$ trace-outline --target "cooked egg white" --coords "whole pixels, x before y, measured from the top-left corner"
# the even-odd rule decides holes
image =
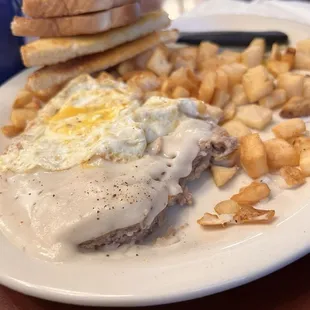
[[[95,156],[99,156],[107,160],[125,162],[141,158],[145,152],[147,145],[159,137],[164,136],[174,131],[183,118],[206,118],[206,107],[204,103],[194,99],[181,99],[175,100],[159,97],[153,97],[148,100],[144,104],[136,98],[136,94],[124,84],[110,80],[99,82],[87,75],[83,75],[72,81],[40,111],[38,118],[31,123],[23,134],[14,139],[4,155],[0,156],[0,171],[25,172],[37,167],[51,171],[64,170],[86,162]]]

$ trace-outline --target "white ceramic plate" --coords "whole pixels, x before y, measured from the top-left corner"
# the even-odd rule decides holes
[[[178,227],[187,224],[189,225],[178,231],[176,238],[167,240],[173,244],[159,246],[145,245],[115,254],[97,253],[91,256],[80,256],[80,260],[56,264],[42,261],[32,258],[11,244],[0,233],[0,283],[26,294],[61,302],[86,305],[123,306],[151,305],[174,302],[208,295],[238,286],[266,275],[292,262],[310,251],[310,199],[309,184],[295,190],[281,191],[272,184],[273,199],[263,207],[276,210],[277,217],[271,225],[253,225],[235,226],[224,229],[201,229],[196,221],[206,211],[211,212],[217,202],[228,198],[242,186],[249,184],[250,180],[241,172],[228,186],[221,190],[217,189],[207,173],[190,187],[195,199],[195,205],[191,207],[175,207],[170,209],[167,224],[158,234],[163,233],[169,226]],[[296,23],[258,17],[241,17],[231,16],[194,20],[199,29],[210,29],[213,22],[213,29],[250,30],[276,29],[286,31],[293,41],[305,38],[310,32],[310,28]],[[0,126],[8,122],[10,108],[16,93],[24,84],[29,71],[25,71],[0,88]],[[7,142],[1,135],[0,146],[2,150]]]

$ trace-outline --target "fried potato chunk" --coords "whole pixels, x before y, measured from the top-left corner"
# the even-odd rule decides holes
[[[303,92],[304,78],[304,76],[300,74],[286,73],[279,75],[277,82],[277,87],[286,91],[287,97],[287,98],[291,98],[295,96],[302,96]]]
[[[14,126],[12,125],[7,125],[9,126],[4,126],[1,128],[2,132],[5,136],[9,138],[14,137],[21,133],[22,131],[22,129]]]
[[[301,97],[292,97],[283,107],[280,113],[280,116],[284,118],[288,118],[303,117],[310,116],[310,99],[305,99]]]
[[[240,157],[240,153],[239,149],[235,150],[235,151],[228,155],[227,156],[218,158],[216,157],[212,159],[212,163],[216,166],[226,167],[231,168],[235,166],[239,166]]]
[[[211,169],[213,179],[217,187],[221,187],[225,185],[228,181],[232,179],[235,174],[237,173],[238,169],[238,167],[231,167],[231,168],[219,166],[212,166]]]
[[[306,131],[306,127],[305,123],[302,119],[298,118],[294,118],[280,123],[272,128],[273,133],[274,133],[277,138],[281,138],[285,140],[287,140],[291,138],[300,136],[301,135]]]
[[[310,149],[305,149],[307,150],[302,150],[301,154],[300,155],[300,165],[299,163],[302,173],[306,176],[310,176]]]
[[[11,121],[14,126],[18,128],[23,129],[26,127],[28,121],[33,120],[37,115],[37,110],[25,109],[14,109],[16,110],[12,110],[11,117]]]
[[[272,109],[276,108],[283,105],[286,101],[287,100],[286,91],[283,89],[275,89],[271,94],[259,100],[259,105],[260,105],[267,108]]]
[[[232,95],[231,101],[237,106],[241,105],[245,105],[249,103],[249,101],[244,90],[244,88],[242,84],[236,84],[232,89]]]
[[[172,69],[173,65],[168,61],[168,57],[167,52],[162,46],[158,46],[155,50],[152,55],[149,59],[146,65],[146,67],[157,75],[160,76],[168,76]]]
[[[289,144],[286,140],[277,138],[265,141],[265,147],[267,155],[267,160],[269,168],[273,170],[277,170],[285,166],[298,166],[299,162],[299,155],[296,151],[293,146]]]
[[[301,185],[305,183],[306,181],[304,176],[301,170],[296,167],[292,167],[287,166],[280,168],[280,173],[281,177],[285,180],[286,184],[290,187],[296,187]]]
[[[35,95],[31,92],[25,89],[23,89],[18,92],[18,93],[13,104],[13,109],[17,109],[22,108],[26,105],[31,102],[34,96]]]
[[[252,182],[251,184],[245,187],[241,188],[238,194],[233,195],[230,199],[238,203],[239,205],[244,206],[252,206],[256,204],[260,201],[269,197],[271,191],[270,190],[267,184],[259,182]]]
[[[235,119],[230,121],[229,121],[223,125],[222,126],[231,136],[239,138],[247,135],[251,134],[251,130],[245,125],[240,121]]]
[[[241,208],[241,207],[236,201],[232,200],[226,200],[217,204],[214,209],[216,213],[220,215],[225,214],[235,214],[239,212]]]
[[[241,164],[244,169],[249,176],[254,179],[264,175],[270,171],[267,164],[267,155],[264,144],[260,138],[259,134],[253,134],[242,137],[240,143],[240,158]]]
[[[310,149],[310,137],[300,136],[302,137],[296,137],[289,140],[290,144],[292,144],[295,149],[299,155],[303,150],[305,150]]]
[[[246,105],[238,107],[236,115],[236,119],[240,120],[242,122],[246,125],[251,128],[260,130],[264,129],[267,125],[271,123],[272,119],[272,110],[269,109],[255,104],[248,104],[250,105]]]
[[[242,206],[239,212],[233,218],[237,225],[238,224],[248,223],[263,222],[269,222],[274,218],[275,212],[274,210],[262,210],[256,209],[250,206]]]
[[[215,214],[207,213],[205,213],[202,218],[201,218],[196,222],[202,226],[213,226],[224,225],[228,222],[227,219],[224,219]]]

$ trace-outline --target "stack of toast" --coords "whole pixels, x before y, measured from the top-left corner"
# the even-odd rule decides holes
[[[34,94],[43,95],[53,93],[68,81],[83,73],[91,74],[105,70],[151,49],[161,43],[175,42],[179,34],[175,31],[161,31],[170,25],[170,20],[167,14],[160,10],[161,4],[160,0],[66,0],[23,0],[23,10],[26,17],[15,17],[11,26],[14,35],[19,36],[38,37],[39,39],[22,46],[21,51],[23,62],[26,67],[41,67],[28,77],[26,88]]]

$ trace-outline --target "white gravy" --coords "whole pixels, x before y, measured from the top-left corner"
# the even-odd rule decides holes
[[[211,138],[215,126],[211,122],[194,119],[184,119],[173,133],[162,138],[162,148],[158,155],[146,155],[139,160],[123,164],[109,162],[101,160],[99,165],[90,167],[79,166],[68,170],[56,172],[46,172],[42,170],[38,170],[25,174],[1,173],[0,178],[0,228],[9,240],[32,255],[49,260],[62,261],[73,257],[78,252],[77,245],[83,242],[106,234],[117,229],[125,228],[140,223],[144,221],[146,227],[150,226],[154,219],[167,205],[169,195],[176,195],[182,191],[178,181],[192,172],[192,163],[200,151],[199,140]]]

